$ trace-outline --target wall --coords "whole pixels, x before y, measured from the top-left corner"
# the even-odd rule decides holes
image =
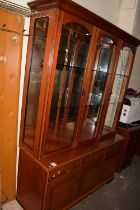
[[[119,14],[121,2],[123,0],[114,0],[116,1],[108,0],[103,1],[105,0],[73,0],[73,1],[90,10],[96,14],[102,17],[112,23],[117,25],[119,17]]]
[[[114,24],[117,24],[118,22],[120,6],[122,0],[116,0],[112,2],[112,0],[105,0],[105,3],[104,0],[73,0],[73,1],[90,10],[98,15],[111,22]],[[28,4],[26,3],[32,0],[24,0],[20,1],[16,0],[12,0],[10,1],[19,4],[23,6],[25,6]]]
[[[133,68],[132,73],[130,80],[129,87],[133,88],[139,91],[140,91],[140,46],[137,50],[136,56]],[[132,33],[133,35],[140,39],[140,1],[139,1],[136,14],[136,17]]]
[[[17,163],[16,170],[18,173],[18,162],[19,154],[18,156],[19,152],[19,142],[20,126],[21,113],[22,103],[22,96],[23,92],[24,80],[25,69],[26,59],[27,46],[28,42],[28,36],[24,36],[23,39],[22,57],[21,66],[20,84],[19,95],[19,103],[18,118],[18,124],[17,139]],[[29,30],[30,18],[25,18],[25,22],[24,29],[26,34],[29,34]]]
[[[120,12],[118,22],[118,27],[119,27],[131,34],[132,34],[134,24],[135,20],[136,13],[137,9],[138,0],[122,0],[121,6],[120,8]]]
[[[122,0],[121,6],[120,9],[120,13],[118,22],[118,26],[129,33],[140,39],[140,26],[139,28],[140,20],[140,1],[136,0]],[[137,51],[134,64],[132,71],[131,78],[130,77],[129,87],[130,87],[139,91],[140,91],[140,85],[139,76],[138,76],[140,72],[139,68],[140,64],[140,46],[137,50]]]
[[[21,0],[23,1],[15,0],[9,0],[9,1],[20,5],[23,6],[27,7],[27,2],[29,2],[29,0]]]

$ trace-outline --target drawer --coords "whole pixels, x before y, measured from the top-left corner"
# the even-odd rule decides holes
[[[82,162],[82,166],[85,166],[90,164],[97,165],[101,163],[104,158],[104,150],[101,150],[101,151],[90,154],[84,157]]]
[[[53,169],[49,172],[49,182],[51,182],[61,177],[68,175],[79,168],[80,166],[80,161],[81,163],[80,159],[78,160],[76,160],[69,163],[65,165],[59,167],[59,166]]]
[[[113,156],[119,153],[120,151],[120,147],[121,149],[122,142],[119,142],[119,143],[112,145],[107,148],[106,154],[106,158],[108,158]]]

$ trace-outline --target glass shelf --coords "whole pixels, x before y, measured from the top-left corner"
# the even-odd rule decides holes
[[[85,70],[85,67],[76,66],[68,65],[61,64],[57,64],[57,70],[63,71],[63,68],[64,66],[68,68],[67,69],[71,68],[80,69],[83,71]]]
[[[41,41],[45,41],[46,40],[45,36],[44,38],[42,38],[38,36],[34,36],[34,39],[41,40]]]
[[[122,77],[128,78],[128,75],[124,74],[121,74],[117,73],[116,76],[118,75],[119,76],[124,76]]]
[[[93,69],[92,72],[96,72],[94,73],[99,72],[100,74],[109,75],[111,74],[111,72],[106,72],[102,71],[99,69]]]

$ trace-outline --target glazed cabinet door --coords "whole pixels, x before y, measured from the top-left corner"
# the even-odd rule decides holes
[[[30,34],[28,44],[28,48],[26,66],[24,86],[23,101],[22,111],[21,130],[20,140],[22,145],[26,147],[32,153],[36,154],[38,149],[38,141],[40,134],[41,120],[43,112],[43,101],[42,97],[44,97],[44,91],[46,84],[46,77],[48,76],[48,72],[52,64],[51,58],[53,54],[53,49],[52,51],[54,41],[55,33],[55,29],[57,22],[57,13],[55,9],[51,9],[47,11],[46,15],[45,17],[45,12],[43,18],[41,15],[36,17],[37,18],[32,17],[30,27]]]
[[[45,144],[43,149],[45,154],[68,147],[71,147],[73,143],[74,135],[76,129],[76,125],[85,95],[85,91],[84,89],[88,72],[89,70],[88,66],[90,57],[89,53],[93,39],[92,34],[95,34],[95,29],[89,24],[75,17],[61,11],[60,16],[60,20],[58,26],[58,31],[56,43],[56,48],[53,68],[52,69],[52,74],[51,81],[49,89],[49,93],[47,107],[47,111],[45,123],[45,128],[43,137],[43,141]]]
[[[46,199],[45,210],[60,210],[64,209],[74,201],[76,191],[77,187],[77,180],[79,172],[78,170],[72,173],[72,174],[59,179],[58,180],[51,183],[48,186],[46,197]]]
[[[117,125],[122,107],[123,102],[125,93],[126,92],[129,80],[133,62],[134,58],[134,49],[127,46],[127,44],[123,44],[122,48],[120,50],[115,76],[113,84],[113,89],[112,87],[111,95],[108,108],[106,117],[105,122],[105,127],[109,128],[111,130],[115,130]],[[124,117],[125,115],[127,110],[126,109],[123,113]]]
[[[28,88],[26,106],[25,119],[24,138],[24,143],[30,147],[33,151],[34,145],[35,133],[37,121],[37,116],[39,99],[40,91],[41,81],[43,66],[45,49],[46,41],[46,36],[48,29],[49,20],[46,16],[45,18],[40,18],[35,20],[34,27],[34,33],[32,49],[32,57],[30,67],[29,77],[28,84]]]
[[[106,106],[106,101],[108,97],[109,84],[110,84],[112,76],[114,69],[112,68],[114,61],[114,56],[116,52],[116,48],[118,44],[118,40],[114,37],[107,33],[101,30],[100,31],[97,40],[96,56],[92,64],[92,68],[90,73],[89,76],[90,76],[89,81],[87,86],[88,92],[87,97],[85,101],[86,102],[85,107],[83,119],[81,124],[81,128],[79,130],[79,139],[80,143],[81,143],[88,140],[92,140],[96,137],[99,132],[99,128],[102,126],[103,122],[102,116],[104,113],[104,109]]]

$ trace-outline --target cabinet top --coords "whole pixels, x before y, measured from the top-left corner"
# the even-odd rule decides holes
[[[124,137],[120,135],[116,134],[115,137],[106,139],[106,140],[99,142],[95,142],[94,144],[90,144],[85,146],[85,145],[73,150],[65,151],[61,152],[61,154],[59,153],[52,153],[48,154],[48,156],[41,160],[41,162],[45,167],[46,169],[50,169],[50,163],[54,162],[55,164],[56,162],[57,166],[62,166],[62,165],[70,162],[70,161],[82,158],[87,155],[93,154],[94,153],[105,149],[113,145],[115,145],[119,143],[120,142],[124,141]]]
[[[28,6],[32,9],[30,10],[35,10],[39,11],[44,10],[51,8],[57,8],[65,11],[78,17],[83,19],[88,22],[112,34],[113,34],[128,43],[136,47],[139,45],[140,45],[140,40],[139,40],[128,33],[119,28],[113,24],[102,18],[85,8],[76,3],[71,1],[72,0],[37,0],[29,2],[28,1]]]

